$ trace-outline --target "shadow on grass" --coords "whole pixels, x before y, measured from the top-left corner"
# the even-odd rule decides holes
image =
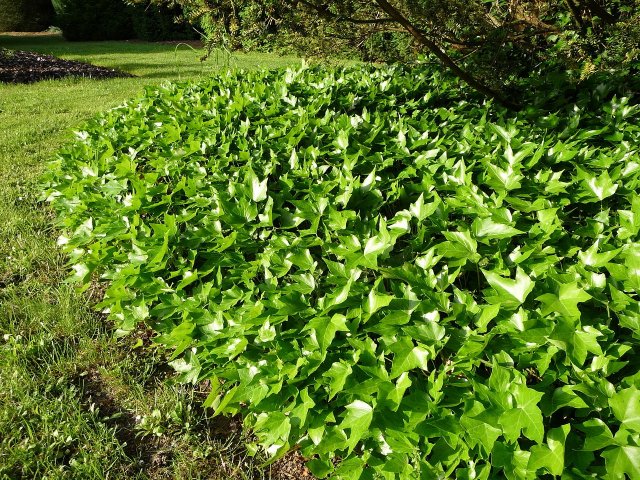
[[[71,42],[67,41],[59,34],[12,35],[0,34],[0,47],[15,50],[29,50],[52,54],[71,53],[75,55],[127,54],[171,53],[175,50],[176,45],[185,42],[165,43],[155,43],[139,41],[101,41]]]
[[[200,61],[205,54],[205,48],[198,48],[184,42],[156,43],[136,41],[69,42],[56,34],[47,35],[37,34],[35,35],[0,35],[0,48],[38,52],[66,59],[86,62],[95,65],[120,70],[142,78],[155,79],[185,79],[209,75],[219,70],[229,68],[240,68],[253,69],[263,67],[271,68],[285,66],[300,61],[294,57],[281,57],[276,55],[263,53],[232,53],[221,51],[214,51],[206,61]]]

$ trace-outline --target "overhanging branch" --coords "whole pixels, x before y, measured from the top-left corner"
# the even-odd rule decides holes
[[[326,5],[318,5],[312,2],[305,0],[297,0],[302,4],[316,11],[322,17],[337,21],[345,21],[351,23],[358,24],[371,25],[387,23],[395,23],[394,19],[389,17],[379,18],[363,19],[339,15],[332,12],[328,9]]]
[[[461,68],[453,59],[423,32],[417,27],[398,10],[386,0],[374,0],[386,14],[398,23],[420,43],[426,47],[433,54],[458,77],[470,86],[479,92],[495,100],[504,106],[511,109],[517,109],[518,105],[506,98],[499,92],[486,85]]]

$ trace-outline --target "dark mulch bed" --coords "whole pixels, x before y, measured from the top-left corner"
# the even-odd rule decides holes
[[[82,62],[65,60],[49,55],[23,51],[11,51],[0,49],[0,82],[11,83],[31,83],[48,79],[57,79],[69,76],[100,79],[110,78],[133,77],[131,74]]]

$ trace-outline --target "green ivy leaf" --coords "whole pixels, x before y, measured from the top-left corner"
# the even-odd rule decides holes
[[[604,171],[599,177],[593,176],[587,174],[583,183],[587,190],[600,201],[613,195],[617,191],[618,185],[613,183],[607,171]]]
[[[352,372],[351,366],[340,362],[334,362],[331,366],[331,368],[323,375],[329,378],[329,395],[328,399],[330,400],[343,389],[347,378]]]
[[[332,462],[327,460],[315,459],[311,459],[306,465],[313,475],[314,475],[318,478],[324,478],[331,473],[334,469]]]
[[[628,446],[618,446],[605,450],[601,455],[605,460],[607,474],[605,478],[618,479],[623,479],[626,473],[629,479],[640,478],[640,447],[630,445]]]
[[[365,306],[365,311],[370,315],[372,315],[379,310],[386,307],[393,301],[395,297],[391,295],[381,294],[376,292],[375,288],[372,288],[367,296],[367,300]]]
[[[504,412],[500,417],[499,422],[503,429],[505,439],[511,442],[515,442],[520,436],[520,431],[528,438],[538,443],[542,443],[544,435],[543,418],[538,404],[543,394],[520,384],[512,384],[512,393],[516,401],[516,406],[513,408]]]
[[[339,426],[341,430],[350,429],[350,434],[348,440],[349,450],[353,450],[360,439],[368,434],[368,430],[373,418],[373,407],[370,405],[360,400],[356,400],[345,407],[347,412]]]
[[[615,416],[621,423],[624,428],[640,433],[640,391],[634,386],[618,391],[614,396],[609,399],[609,404]]]
[[[336,145],[342,150],[346,150],[349,145],[349,137],[348,133],[344,130],[340,130],[336,139]]]
[[[496,441],[502,433],[501,429],[496,427],[499,425],[499,414],[495,411],[486,409],[480,402],[476,402],[474,408],[464,414],[460,419],[460,423],[465,430],[470,440],[470,447],[480,443],[484,448],[486,452],[491,452]]]
[[[523,234],[524,232],[506,224],[496,222],[491,218],[482,218],[484,219],[477,218],[472,225],[472,230],[475,237],[485,239],[497,239],[510,238],[517,235]]]
[[[602,449],[613,444],[613,435],[607,425],[600,419],[594,418],[596,419],[589,419],[576,427],[580,430],[585,433],[585,437],[584,444],[582,448],[586,451],[594,451]]]
[[[249,172],[250,188],[252,199],[255,202],[260,202],[266,200],[267,196],[268,186],[267,188],[268,178],[260,180],[251,169]]]
[[[590,248],[583,252],[578,252],[578,257],[585,266],[590,266],[596,268],[604,266],[617,256],[621,249],[617,249],[605,252],[599,253],[598,252],[600,241],[596,241]]]
[[[402,373],[410,371],[416,368],[427,370],[428,368],[429,352],[425,349],[418,346],[414,346],[410,339],[403,337],[401,340],[392,346],[392,351],[394,352],[394,356],[390,375],[392,379],[401,375]]]
[[[424,199],[424,195],[425,194],[421,193],[417,200],[409,206],[409,210],[410,214],[419,220],[417,221],[421,221],[431,216],[437,209],[440,203],[438,196],[430,204],[425,204]]]
[[[263,413],[258,416],[253,429],[262,444],[272,449],[274,445],[278,448],[286,444],[291,427],[290,420],[283,412],[273,411],[274,412]]]
[[[515,279],[505,278],[493,272],[482,269],[482,272],[489,283],[496,291],[500,297],[496,297],[500,302],[512,307],[516,307],[520,305],[524,302],[535,286],[535,282],[531,280],[529,276],[518,266],[516,272]]]
[[[529,460],[528,468],[534,472],[541,468],[544,468],[553,475],[560,476],[564,472],[565,466],[565,443],[571,427],[567,424],[560,427],[549,430],[547,434],[547,445],[534,445],[531,449],[531,454]]]
[[[575,319],[579,318],[581,314],[577,304],[590,300],[591,296],[578,286],[577,282],[565,283],[560,285],[557,294],[547,293],[535,298],[544,305],[540,313],[543,315],[548,315],[552,313],[556,313],[569,319]]]
[[[325,317],[317,317],[308,324],[306,328],[308,329],[312,329],[312,334],[314,341],[323,353],[327,351],[338,331],[348,331],[348,327],[346,325],[346,316],[339,314],[334,314],[331,318]]]

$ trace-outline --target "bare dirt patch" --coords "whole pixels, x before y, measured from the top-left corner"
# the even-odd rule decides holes
[[[104,423],[115,428],[115,434],[127,456],[136,462],[131,474],[143,474],[152,480],[162,480],[173,478],[172,459],[180,448],[179,441],[171,435],[156,436],[152,435],[141,436],[136,427],[138,420],[135,415],[120,403],[120,399],[97,369],[92,369],[75,379],[75,383],[80,390],[85,405],[93,411],[96,410]],[[216,439],[221,443],[231,442],[233,446],[227,449],[225,461],[214,457],[200,460],[199,471],[203,478],[227,478],[231,480],[239,478],[265,478],[265,474],[259,471],[257,463],[247,462],[241,433],[242,423],[240,417],[218,417],[198,426],[203,438]],[[273,464],[266,475],[272,480],[311,480],[315,478],[305,466],[305,460],[297,451],[293,451]],[[202,404],[197,402],[194,406],[201,415]]]
[[[167,446],[162,438],[152,436],[142,437],[136,435],[135,427],[137,420],[133,414],[120,406],[117,400],[97,371],[90,371],[85,375],[78,378],[77,383],[83,394],[85,402],[90,405],[92,410],[97,409],[105,422],[116,427],[116,435],[128,456],[137,459],[142,471],[149,465],[155,468],[165,466],[170,459],[166,454]]]

